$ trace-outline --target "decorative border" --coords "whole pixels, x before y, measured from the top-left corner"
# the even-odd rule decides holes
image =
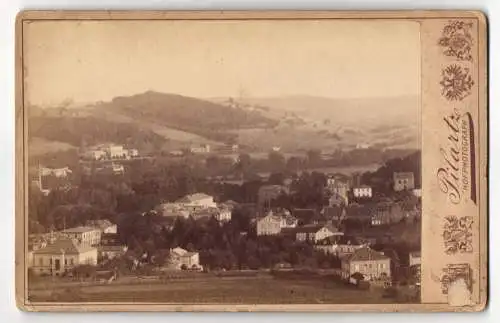
[[[471,22],[457,21],[449,21],[448,25],[445,25],[442,31],[442,35],[438,42],[439,45],[443,47],[443,53],[445,56],[452,57],[460,61],[473,61],[472,53],[473,39],[471,31],[473,25]]]
[[[468,263],[461,263],[459,264],[448,264],[443,270],[443,274],[440,280],[441,284],[442,294],[448,295],[449,289],[453,283],[459,281],[457,280],[463,279],[470,293],[472,293],[473,280],[472,277],[472,269]]]
[[[442,28],[441,36],[437,42],[442,49],[442,54],[446,61],[454,60],[446,64],[441,70],[441,80],[439,84],[441,88],[441,96],[449,102],[452,114],[444,119],[450,129],[454,131],[456,136],[450,135],[447,140],[450,145],[449,154],[445,153],[444,157],[447,163],[446,169],[458,174],[460,169],[461,180],[470,178],[470,182],[465,181],[462,190],[470,192],[470,199],[477,207],[476,184],[476,159],[474,121],[471,113],[460,104],[473,93],[473,88],[475,84],[474,75],[471,71],[474,58],[472,30],[474,26],[473,21],[451,20]],[[473,273],[471,267],[471,258],[467,257],[461,260],[456,256],[474,253],[474,240],[476,233],[473,227],[475,220],[471,215],[463,216],[451,215],[445,217],[442,226],[442,233],[444,252],[447,256],[455,256],[455,262],[451,261],[442,269],[443,273],[440,280],[441,284],[442,294],[448,295],[451,285],[461,279],[465,282],[470,298],[473,293]],[[457,207],[461,199],[459,189],[453,183],[458,184],[459,180],[454,174],[453,181],[448,183],[456,189],[451,194],[459,197],[453,204]],[[471,300],[462,299],[460,306],[467,305]],[[466,207],[466,202],[464,198],[459,206]],[[452,156],[455,163],[449,161],[448,156]],[[448,304],[454,302],[448,298]],[[477,118],[481,118],[480,111]],[[456,263],[457,259],[461,263]]]
[[[445,254],[452,255],[459,253],[473,253],[473,244],[472,235],[473,237],[472,227],[474,220],[472,216],[468,216],[458,217],[453,215],[445,217],[444,226],[443,237],[445,250]]]
[[[440,83],[441,87],[441,95],[449,101],[461,101],[471,94],[472,88],[475,83],[470,74],[469,68],[461,66],[457,64],[450,64],[443,69],[441,74],[442,78]]]

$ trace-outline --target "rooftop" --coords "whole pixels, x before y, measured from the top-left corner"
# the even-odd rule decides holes
[[[306,225],[299,227],[296,228],[297,233],[298,232],[305,233],[313,233],[318,231],[326,227],[325,225],[317,224],[309,224],[311,225]],[[333,229],[331,228],[327,228],[331,230]]]
[[[336,245],[340,244],[343,245],[347,245],[360,246],[361,244],[354,236],[336,235],[334,235],[321,240],[316,243],[319,245]]]
[[[82,233],[94,231],[96,230],[95,228],[88,226],[80,226],[78,227],[66,229],[61,232],[65,233]]]
[[[196,252],[190,252],[182,248],[178,247],[171,249],[171,252],[175,254],[180,257],[189,257],[194,255],[198,253]]]
[[[348,217],[367,217],[371,215],[371,209],[367,206],[365,205],[354,204],[350,205],[346,208],[347,216]]]
[[[352,262],[355,261],[360,261],[379,260],[386,260],[390,259],[390,258],[379,252],[375,251],[372,249],[368,247],[362,247],[364,248],[357,249],[354,253],[347,257],[346,256],[346,261]]]
[[[403,178],[414,177],[414,176],[413,172],[394,172],[394,178]]]
[[[413,257],[421,257],[421,252],[419,251],[413,251],[415,252],[410,252],[410,256]]]
[[[181,201],[184,202],[193,202],[211,198],[213,198],[213,197],[204,193],[193,193],[195,194],[188,195],[182,198]]]
[[[86,224],[88,227],[92,227],[107,228],[113,226],[114,224],[110,221],[106,219],[102,219],[100,220],[90,220],[86,222]]]
[[[95,249],[95,248],[87,246],[80,246],[71,239],[59,239],[55,241],[55,242],[35,251],[34,250],[34,254],[58,254],[56,255],[63,254],[78,254]]]
[[[344,208],[339,206],[329,206],[323,208],[323,216],[328,219],[337,219],[341,217],[344,210]]]

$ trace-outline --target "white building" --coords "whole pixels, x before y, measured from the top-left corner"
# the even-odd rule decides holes
[[[97,248],[89,246],[84,246],[79,244],[73,240],[69,239],[59,239],[53,243],[32,252],[32,268],[35,274],[60,275],[79,265],[96,265],[98,253]]]
[[[69,239],[73,239],[79,244],[86,246],[92,246],[100,244],[101,240],[101,229],[92,227],[81,226],[78,227],[67,229],[60,232],[61,235]]]
[[[214,200],[213,196],[208,195],[203,193],[197,193],[189,195],[188,195],[178,201],[179,205],[180,204],[189,210],[194,211],[201,209],[208,208],[216,208],[217,206],[216,202]]]
[[[186,250],[179,247],[175,247],[177,248],[170,249],[170,262],[173,264],[175,268],[180,269],[184,268],[189,269],[197,269],[201,268],[199,261],[199,252],[190,252]]]
[[[137,149],[129,149],[128,152],[129,156],[132,157],[138,157],[139,155],[139,153]]]
[[[86,222],[86,226],[89,227],[99,229],[101,232],[101,234],[116,234],[117,232],[117,225],[108,220],[104,219],[105,220],[90,220]]]
[[[190,148],[190,152],[196,154],[196,153],[203,154],[210,153],[211,150],[210,145],[206,144],[199,146]]]
[[[96,160],[111,159],[130,159],[130,157],[136,157],[140,154],[137,149],[125,149],[123,145],[109,144],[105,144],[103,145],[99,145],[88,150],[84,152],[84,157],[88,159]]]
[[[276,235],[280,233],[282,228],[281,226],[282,222],[282,217],[275,215],[271,212],[269,212],[266,216],[257,220],[256,231],[258,236],[265,235]]]
[[[102,150],[98,149],[89,149],[91,150],[87,150],[84,154],[84,157],[88,158],[86,159],[97,160],[101,160],[106,158],[106,152]]]
[[[364,185],[360,185],[362,186],[354,187],[353,189],[353,193],[354,197],[359,198],[371,198],[372,196],[372,189],[370,186]]]
[[[166,217],[168,217],[177,218],[175,217],[187,218],[190,216],[190,212],[180,203],[163,203],[156,207],[155,211],[159,213],[159,215]]]
[[[126,158],[128,155],[128,151],[124,149],[125,148],[121,145],[119,145],[109,144],[104,147],[104,149],[109,157],[112,159]]]
[[[219,208],[217,212],[216,211],[214,216],[217,221],[222,222],[227,222],[231,221],[232,215],[232,213],[230,209],[226,208]]]
[[[296,233],[296,241],[310,241],[315,242],[326,239],[326,238],[331,237],[335,235],[343,235],[343,233],[323,225],[311,225],[306,225],[295,229]]]
[[[421,254],[418,250],[418,252],[410,252],[409,255],[409,265],[410,267],[416,265],[421,265]]]

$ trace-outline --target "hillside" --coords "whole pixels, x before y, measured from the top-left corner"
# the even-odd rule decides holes
[[[144,93],[126,97],[118,97],[109,102],[96,105],[96,112],[105,111],[121,114],[133,118],[138,121],[152,123],[193,134],[217,141],[236,141],[237,136],[228,132],[228,130],[251,128],[269,128],[277,125],[277,121],[263,116],[259,113],[240,109],[235,109],[215,103],[195,98],[178,95],[149,91]]]
[[[268,145],[280,145],[286,149],[293,150],[308,147],[325,150],[344,149],[349,149],[368,146],[376,148],[418,148],[420,132],[420,113],[418,97],[373,98],[367,99],[338,99],[308,96],[289,96],[270,98],[251,98],[232,100],[243,109],[257,112],[269,118],[280,120],[279,125],[272,129],[262,129],[244,130],[239,132],[240,142]],[[213,101],[222,104],[229,104],[230,100],[226,98],[214,98]]]
[[[222,143],[234,143],[253,148],[253,152],[266,152],[278,145],[284,153],[302,153],[310,149],[331,153],[339,149],[348,150],[357,148],[394,149],[419,149],[420,119],[418,98],[410,97],[363,99],[337,99],[307,96],[295,96],[272,98],[256,98],[240,100],[221,98],[205,100],[173,94],[167,94],[150,91],[126,97],[117,97],[109,102],[63,105],[51,108],[30,107],[30,136],[42,139],[38,152],[46,150],[69,149],[64,143],[78,148],[84,141],[88,144],[104,141],[113,141],[136,146],[147,150],[160,147],[167,150],[178,149],[199,144],[208,144],[216,146]]]
[[[34,116],[29,119],[29,130],[30,150],[37,150],[40,155],[40,145],[51,148],[50,151],[54,150],[55,143],[59,143],[61,150],[66,150],[72,146],[79,147],[83,144],[88,145],[93,145],[105,142],[114,142],[123,144],[138,148],[142,150],[156,149],[162,147],[166,140],[161,136],[147,129],[140,128],[135,123],[125,123],[115,122],[91,116],[78,117],[62,115],[64,116]]]

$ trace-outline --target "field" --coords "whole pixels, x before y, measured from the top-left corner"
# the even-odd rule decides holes
[[[201,304],[218,303],[251,304],[313,304],[390,303],[395,300],[382,297],[382,291],[377,289],[366,291],[359,290],[331,280],[279,278],[268,275],[262,275],[251,277],[216,277],[208,275],[195,277],[172,280],[146,279],[142,281],[125,279],[109,284],[94,283],[87,285],[80,283],[63,284],[59,283],[38,284],[30,289],[29,298],[32,302],[42,301],[89,302],[147,302],[170,303],[197,303]]]

